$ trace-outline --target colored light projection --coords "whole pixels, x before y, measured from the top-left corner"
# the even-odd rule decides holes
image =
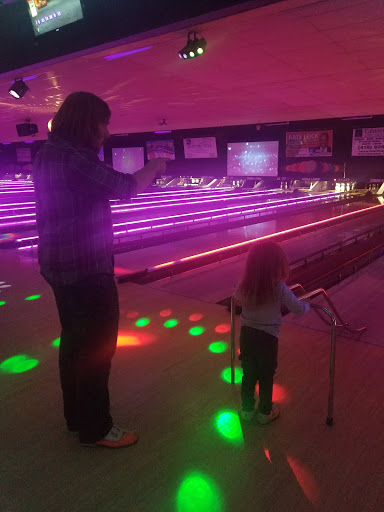
[[[117,343],[117,347],[123,347],[136,346],[147,345],[152,343],[156,340],[155,336],[147,332],[122,331],[119,331],[118,336]]]
[[[194,313],[196,314],[193,314],[189,316],[189,320],[195,322],[193,321],[198,321],[202,319],[203,317],[203,315],[199,313]]]
[[[139,318],[135,323],[136,326],[138,327],[142,327],[146,326],[150,323],[150,319],[148,318]]]
[[[160,311],[159,315],[162,317],[167,317],[171,315],[172,314],[172,310],[170,309],[165,309],[161,311]]]
[[[215,327],[215,332],[222,334],[225,333],[230,332],[231,328],[231,325],[226,323],[222,324],[220,324]]]
[[[174,326],[178,325],[178,320],[174,319],[170,319],[165,322],[164,323],[164,327],[169,328],[176,327]]]
[[[192,327],[189,331],[189,334],[196,336],[200,335],[205,331],[204,327],[200,326],[194,326],[196,327]]]
[[[234,379],[235,384],[240,384],[242,380],[243,372],[241,368],[235,366]],[[225,382],[230,383],[231,383],[231,368],[229,367],[224,369],[221,373],[221,377]]]
[[[27,297],[23,300],[30,301],[35,300],[41,297],[39,296],[41,295],[32,295]]]
[[[7,304],[6,303],[6,301],[0,301],[0,306]]]
[[[60,346],[60,337],[56,338],[56,339],[52,341],[51,345],[54,347],[56,347],[56,348]]]
[[[215,418],[215,424],[216,428],[219,433],[224,439],[232,444],[239,446],[240,445],[244,445],[244,442],[242,430],[238,414],[235,411],[220,411]]]
[[[273,388],[273,394],[272,398],[274,402],[279,402],[279,403],[283,402],[287,400],[288,394],[285,388],[279,384],[275,383],[274,381]],[[258,395],[259,391],[259,385],[258,382],[255,388],[255,391]]]
[[[177,493],[176,502],[177,506],[176,507],[177,512],[225,512],[225,507],[224,500],[219,488],[211,478],[200,472],[191,472],[184,478]]]
[[[318,505],[320,501],[320,496],[319,489],[312,474],[309,471],[303,464],[296,459],[292,457],[287,455],[287,461],[293,472],[297,481],[308,500],[314,505]]]
[[[209,345],[208,350],[213,353],[221,353],[225,352],[228,348],[228,343],[227,343],[223,341],[215,341],[217,342],[213,342]]]
[[[0,371],[4,373],[22,373],[30,370],[39,364],[38,360],[30,358],[28,355],[23,354],[21,355],[14,356],[4,361],[0,364]]]

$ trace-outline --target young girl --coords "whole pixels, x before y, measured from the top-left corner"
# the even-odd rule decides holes
[[[307,313],[310,307],[308,303],[298,300],[284,282],[288,278],[289,269],[285,255],[280,246],[271,241],[267,241],[254,244],[249,251],[244,273],[242,278],[235,292],[235,298],[242,307],[241,320],[240,347],[240,359],[242,363],[243,373],[241,392],[242,402],[241,418],[246,421],[252,420],[255,414],[254,408],[255,404],[254,393],[257,380],[259,384],[259,404],[256,418],[259,424],[268,424],[279,416],[279,410],[272,402],[273,378],[277,367],[278,337],[282,321],[281,306],[285,306],[290,311],[298,315]]]

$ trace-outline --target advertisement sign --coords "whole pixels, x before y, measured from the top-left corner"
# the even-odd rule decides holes
[[[146,142],[147,156],[148,160],[156,158],[166,158],[171,160],[175,160],[174,141],[172,140],[159,140],[157,141],[150,141]]]
[[[201,158],[217,158],[216,137],[205,137],[203,138],[191,138],[183,139],[185,159]]]
[[[352,156],[384,156],[384,128],[367,128],[363,129],[353,129],[352,152]]]
[[[313,131],[291,132],[286,132],[286,157],[328,157],[332,156],[333,136],[333,130],[322,130],[320,131]]]
[[[17,162],[31,162],[31,152],[30,148],[16,148]]]

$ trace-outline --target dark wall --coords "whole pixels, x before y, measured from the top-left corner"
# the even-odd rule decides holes
[[[112,165],[112,148],[119,147],[144,147],[144,153],[146,158],[146,141],[173,139],[175,148],[175,160],[167,163],[167,174],[175,176],[190,176],[194,177],[205,176],[224,177],[227,173],[227,144],[231,142],[246,142],[275,140],[279,141],[279,177],[300,178],[306,177],[323,179],[344,178],[344,170],[346,178],[362,181],[384,178],[384,157],[351,157],[353,128],[384,127],[384,114],[364,120],[354,120],[328,119],[291,122],[281,126],[251,125],[234,126],[184,130],[176,130],[168,134],[156,134],[152,132],[126,135],[122,136],[112,136],[105,146],[104,155],[105,162]],[[286,158],[285,153],[286,132],[305,131],[306,130],[333,130],[333,154],[329,157]],[[191,137],[216,137],[218,158],[206,159],[184,159],[183,139]],[[18,164],[16,158],[16,147],[31,147],[32,158],[43,142],[37,140],[34,144],[14,143],[10,145],[0,145],[0,170],[4,171],[4,167],[14,166],[19,169],[23,164]]]
[[[247,125],[185,130],[176,130],[169,134],[163,134],[145,133],[111,137],[105,148],[105,159],[108,163],[112,163],[112,147],[128,147],[143,146],[146,154],[145,141],[173,139],[175,148],[175,161],[170,161],[167,165],[167,174],[177,176],[190,176],[194,177],[203,175],[222,177],[226,175],[227,143],[234,142],[246,142],[275,140],[279,141],[279,177],[313,177],[326,179],[335,178],[346,178],[367,180],[375,178],[384,178],[384,157],[351,157],[353,128],[384,127],[384,114],[364,120],[354,120],[328,119],[292,122],[278,126],[256,125]],[[286,132],[306,131],[333,130],[333,152],[331,157],[323,157],[290,158],[286,157]],[[218,159],[184,159],[183,138],[194,137],[212,137],[216,137],[218,155]]]

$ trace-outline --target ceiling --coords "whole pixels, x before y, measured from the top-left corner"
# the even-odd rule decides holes
[[[206,54],[193,60],[180,60],[177,53],[186,43],[188,29],[178,30],[137,42],[50,64],[46,63],[25,71],[24,76],[37,75],[26,83],[31,89],[22,100],[13,99],[7,92],[12,79],[0,75],[0,142],[24,140],[17,136],[15,125],[29,118],[39,126],[38,140],[45,138],[47,123],[69,92],[80,90],[92,91],[107,101],[112,111],[110,133],[132,133],[158,130],[160,121],[166,119],[168,129],[179,129],[341,117],[384,114],[384,4],[382,0],[286,0],[279,3],[189,27],[202,33],[207,41]],[[109,61],[103,59],[106,55],[147,47],[153,48]]]

